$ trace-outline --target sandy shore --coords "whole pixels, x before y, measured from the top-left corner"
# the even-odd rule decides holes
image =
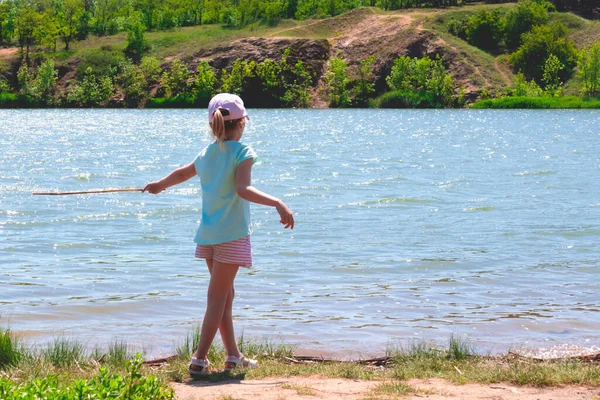
[[[173,384],[177,400],[225,400],[255,399],[266,400],[331,399],[394,399],[398,398],[412,400],[422,399],[441,400],[473,400],[477,399],[498,400],[595,400],[600,399],[600,387],[593,388],[578,386],[543,388],[521,387],[502,384],[492,384],[486,385],[476,384],[454,385],[438,379],[422,380],[411,380],[401,382],[416,390],[411,394],[383,394],[373,390],[384,381],[373,381],[295,377],[274,377],[260,380],[234,380],[214,383],[201,381],[193,381]]]

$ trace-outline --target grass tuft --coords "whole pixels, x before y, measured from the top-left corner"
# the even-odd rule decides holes
[[[10,331],[9,329],[0,330],[0,370],[7,369],[15,366],[19,363],[21,356],[21,352],[18,340]]]
[[[192,331],[187,333],[182,343],[176,347],[176,352],[179,359],[188,360],[194,352],[199,342],[200,336],[201,326],[197,324]]]
[[[63,337],[58,337],[53,340],[53,342],[48,343],[47,347],[42,352],[42,356],[45,361],[57,368],[67,368],[78,365],[87,361],[86,358],[87,357],[84,345],[77,341]]]
[[[464,360],[474,355],[475,355],[474,351],[472,347],[466,340],[459,337],[452,335],[449,340],[449,347],[447,353],[447,357],[452,360]]]

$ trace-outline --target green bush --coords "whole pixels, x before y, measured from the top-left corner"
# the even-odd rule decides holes
[[[135,65],[129,60],[127,60],[119,66],[118,82],[123,90],[126,104],[133,106],[139,105],[148,94],[148,83],[146,82],[146,78],[141,68]]]
[[[53,59],[46,59],[37,69],[37,71],[31,71],[26,64],[22,65],[17,74],[19,84],[20,94],[28,98],[30,103],[44,105],[55,105],[59,103],[57,95],[57,89],[58,71],[55,69]]]
[[[509,50],[514,50],[520,46],[522,35],[532,30],[533,27],[543,25],[547,23],[549,18],[548,13],[548,9],[554,6],[543,0],[523,0],[515,7],[507,13],[504,20],[505,41]]]
[[[517,97],[540,97],[543,93],[542,89],[540,88],[534,80],[527,81],[523,74],[520,72],[516,75],[510,94]]]
[[[216,76],[213,70],[210,66],[207,61],[201,61],[198,66],[196,75],[194,77],[191,90],[191,96],[194,100],[195,103],[208,104],[212,96],[215,94],[217,82]]]
[[[312,79],[310,72],[306,70],[303,62],[299,59],[291,70],[291,79],[286,82],[286,90],[281,100],[286,105],[294,107],[307,107],[309,104],[311,96],[310,92]]]
[[[467,24],[466,35],[467,41],[473,45],[484,50],[493,51],[497,50],[500,42],[502,40],[504,33],[504,23],[499,10],[495,10],[491,12],[485,10],[481,10],[469,19]]]
[[[167,98],[175,97],[179,96],[186,97],[189,95],[189,90],[188,81],[190,75],[186,65],[180,59],[174,59],[168,71],[164,71],[162,76],[161,83]]]
[[[332,57],[330,60],[329,71],[326,77],[326,82],[328,87],[330,99],[330,107],[345,107],[350,105],[351,103],[350,93],[348,88],[349,80],[346,61],[338,57]]]
[[[425,99],[429,107],[437,107],[438,104],[444,104],[452,107],[456,101],[454,94],[454,84],[452,78],[447,72],[442,60],[439,54],[434,61],[427,57],[419,58],[411,58],[406,56],[402,56],[396,59],[389,76],[385,79],[389,88],[394,92],[399,92],[399,101],[408,101],[411,105],[413,101],[418,107]],[[423,92],[428,94],[428,96],[414,96],[414,92]],[[432,97],[432,101],[426,100]]]
[[[85,107],[103,105],[109,101],[114,91],[113,81],[110,77],[94,74],[92,68],[89,66],[83,77],[80,81],[76,81],[69,86],[67,90],[67,102],[71,105],[81,107]]]
[[[161,384],[155,376],[142,376],[140,372],[143,361],[142,356],[138,354],[132,359],[127,362],[127,374],[123,376],[110,373],[109,369],[101,366],[98,376],[90,380],[77,380],[63,383],[56,375],[51,375],[45,378],[23,383],[16,383],[4,377],[0,377],[0,399],[5,400],[40,399],[51,400],[109,399],[138,400],[171,400],[175,397],[172,389],[165,385]]]
[[[466,41],[468,37],[468,19],[463,19],[455,20],[457,19],[452,19],[448,22],[447,27],[449,33]]]
[[[221,91],[224,92],[233,93],[239,95],[243,95],[248,85],[249,81],[256,76],[256,63],[253,61],[247,61],[240,59],[236,59],[232,65],[231,69],[229,71],[223,70],[221,74]]]
[[[529,79],[535,79],[537,83],[542,83],[545,62],[551,54],[555,55],[564,67],[560,72],[559,76],[562,81],[566,81],[571,75],[577,60],[577,54],[573,42],[568,36],[568,31],[566,27],[558,22],[554,22],[549,25],[533,27],[532,31],[523,35],[522,44],[517,51],[509,56],[509,61],[516,71],[523,71],[524,75]]]
[[[162,73],[162,69],[159,64],[158,60],[154,57],[143,57],[140,64],[140,68],[145,78],[147,84],[152,84],[157,83]]]

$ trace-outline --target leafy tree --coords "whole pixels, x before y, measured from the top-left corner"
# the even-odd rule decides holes
[[[28,63],[29,59],[30,46],[34,45],[35,34],[35,30],[40,20],[40,15],[31,7],[25,7],[20,9],[17,15],[16,23],[16,27],[21,54],[25,51],[24,55]]]
[[[484,50],[493,51],[497,49],[504,33],[502,19],[498,10],[490,12],[486,10],[481,10],[468,20],[466,32],[467,41],[471,44]]]
[[[36,42],[50,48],[56,53],[57,42],[60,36],[61,31],[60,30],[59,21],[50,14],[44,14],[39,23],[34,30],[34,34]]]
[[[52,105],[57,103],[56,96],[55,97],[58,77],[58,72],[55,68],[54,61],[51,59],[47,59],[39,66],[35,77],[31,86],[32,94],[41,104]]]
[[[285,16],[286,12],[286,4],[282,1],[277,0],[273,1],[269,1],[262,4],[262,13],[268,25],[274,25],[278,22],[281,17]]]
[[[119,73],[118,75],[119,83],[123,90],[125,96],[125,100],[129,105],[138,106],[147,95],[147,90],[148,86],[143,72],[140,67],[136,66],[131,60],[127,59],[119,66]]]
[[[412,73],[412,68],[413,62],[410,57],[404,56],[395,59],[390,74],[386,78],[386,82],[388,86],[392,91],[405,90],[411,87],[410,82],[410,77]]]
[[[60,31],[62,35],[62,39],[65,45],[65,50],[69,51],[71,42],[76,38],[84,10],[84,4],[82,0],[65,0],[64,5],[63,17],[60,20]]]
[[[564,69],[564,65],[560,61],[554,54],[550,54],[546,60],[543,71],[542,81],[544,84],[546,93],[552,96],[558,96],[560,93],[560,89],[563,83],[560,77],[560,72]]]
[[[146,28],[142,21],[142,13],[134,13],[130,18],[127,31],[127,45],[126,50],[130,52],[135,54],[140,55],[144,52],[147,46],[147,42],[144,35]]]
[[[326,80],[330,96],[330,106],[335,107],[340,107],[349,106],[351,103],[350,95],[348,87],[349,80],[347,70],[347,65],[345,61],[337,56],[330,59],[329,71],[326,77]]]
[[[10,35],[5,26],[7,25],[10,15],[10,5],[6,2],[0,2],[0,46],[6,40],[10,40]]]
[[[511,50],[516,49],[520,44],[522,35],[532,30],[533,27],[543,25],[548,22],[548,8],[550,4],[544,1],[528,0],[524,0],[519,2],[517,6],[511,10],[506,14],[504,23],[505,29],[505,39],[507,47]]]
[[[596,96],[600,94],[600,42],[595,42],[590,46],[583,49],[579,54],[577,66],[578,66],[578,75],[582,81],[582,94],[590,96]]]
[[[566,27],[557,21],[549,25],[534,27],[531,32],[524,34],[522,44],[518,50],[509,56],[509,61],[516,71],[523,71],[525,76],[529,79],[535,79],[538,83],[542,81],[544,65],[550,54],[554,54],[565,68],[560,71],[560,78],[563,82],[570,76],[576,63],[577,54],[573,42],[568,36],[568,31]]]
[[[375,92],[375,86],[373,72],[373,68],[372,68],[376,58],[374,56],[361,60],[357,69],[357,77],[353,92],[353,97],[355,105],[362,106],[366,105],[368,100]]]

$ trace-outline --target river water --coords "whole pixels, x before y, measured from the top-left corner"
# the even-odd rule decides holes
[[[234,309],[237,333],[251,339],[281,341],[316,351],[383,353],[387,348],[424,340],[445,343],[451,335],[463,337],[487,353],[523,346],[540,349],[567,343],[588,348],[599,345],[600,237],[600,111],[349,110],[250,110],[251,120],[242,140],[253,146],[261,160],[253,169],[253,185],[283,199],[296,215],[296,229],[283,231],[274,209],[252,205],[254,267],[238,274]],[[208,273],[203,262],[195,259],[192,239],[199,222],[201,206],[199,182],[196,178],[156,196],[134,193],[63,196],[32,196],[32,191],[68,191],[118,187],[140,187],[191,161],[208,141],[205,110],[0,110],[0,323],[38,345],[63,334],[95,345],[121,339],[151,354],[168,354],[203,317]]]

